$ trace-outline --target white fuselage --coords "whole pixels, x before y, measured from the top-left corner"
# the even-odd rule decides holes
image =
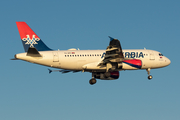
[[[17,54],[15,55],[16,59],[19,59],[33,63],[34,63],[47,66],[61,69],[72,70],[79,70],[90,71],[97,70],[95,71],[102,70],[106,70],[106,67],[99,67],[98,65],[103,59],[105,55],[105,50],[69,50],[63,51],[57,50],[59,51],[39,51],[42,57],[35,57],[27,56],[27,53],[23,53]],[[153,50],[139,49],[132,49],[130,50],[123,50],[123,54],[126,59],[138,59],[142,61],[142,68],[140,69],[146,69],[150,68],[151,69],[164,67],[170,64],[170,60],[166,57],[159,54],[161,53]],[[138,69],[127,65],[124,65],[123,70],[129,70]]]

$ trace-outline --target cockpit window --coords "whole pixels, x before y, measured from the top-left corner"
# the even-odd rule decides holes
[[[159,53],[159,56],[163,56],[163,54]]]

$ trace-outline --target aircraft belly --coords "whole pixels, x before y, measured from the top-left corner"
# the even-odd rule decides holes
[[[70,58],[72,59],[68,58],[70,59],[66,59],[62,61],[61,60],[61,65],[62,69],[75,70],[84,70],[84,65],[87,65],[85,64],[96,62],[100,60],[94,59],[81,59],[73,58],[75,59]],[[96,66],[99,64],[94,65]]]
[[[76,60],[72,59],[63,59],[65,60],[61,60],[61,69],[75,70],[80,70],[78,69],[77,68],[77,64]]]
[[[92,63],[88,63],[82,66],[83,69],[88,70],[106,70],[106,67],[102,67],[97,65],[101,62],[94,62]]]

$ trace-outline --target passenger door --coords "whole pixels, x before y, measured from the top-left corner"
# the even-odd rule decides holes
[[[53,52],[53,62],[59,62],[59,57],[58,52]]]
[[[153,52],[151,51],[149,51],[149,54],[150,60],[155,60],[155,57]]]

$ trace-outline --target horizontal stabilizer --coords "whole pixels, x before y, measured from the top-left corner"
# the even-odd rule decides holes
[[[20,60],[16,58],[11,58],[13,59],[9,59],[12,60]]]
[[[42,57],[38,51],[37,50],[37,49],[33,47],[29,47],[28,51],[27,52],[27,56],[38,57]]]
[[[80,72],[78,71],[66,70],[55,70],[47,69],[49,70],[49,74],[52,72],[57,72],[66,73],[71,72],[75,73],[76,72]]]

